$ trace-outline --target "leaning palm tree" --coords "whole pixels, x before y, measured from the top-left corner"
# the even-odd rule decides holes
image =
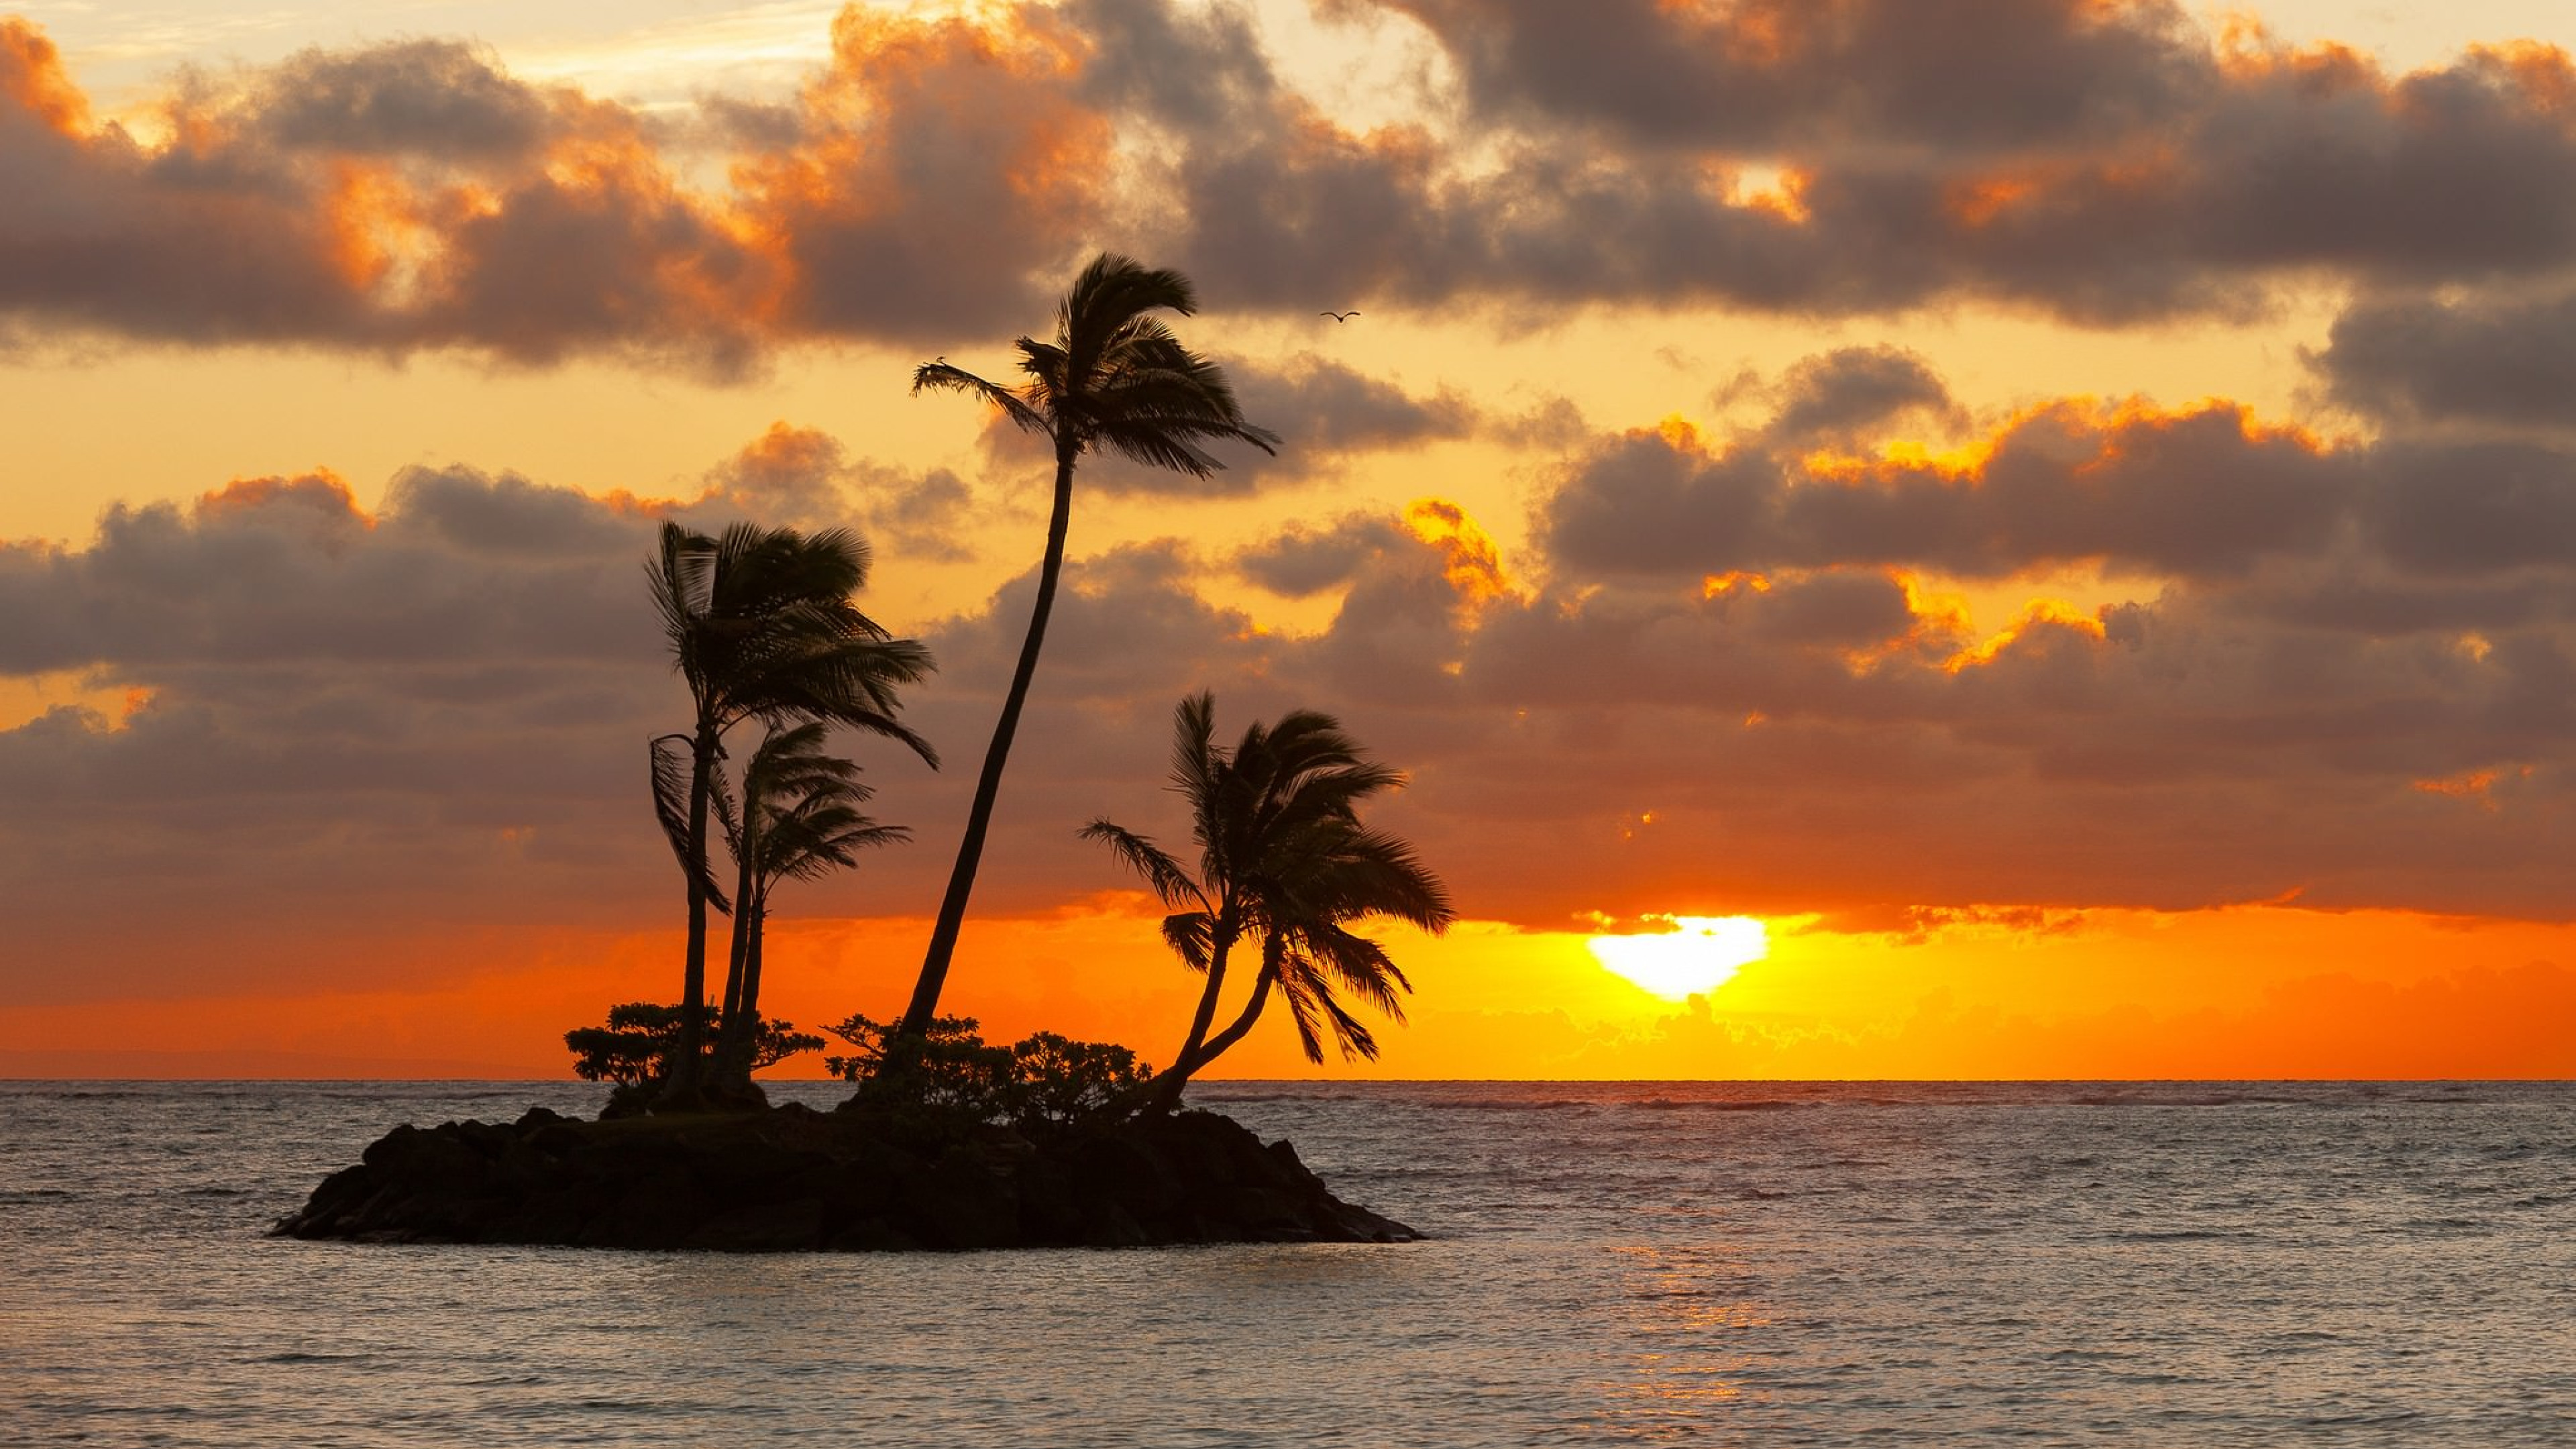
[[[737,866],[730,962],[716,1052],[716,1078],[723,1087],[747,1091],[755,1063],[766,921],[771,893],[782,879],[810,880],[856,864],[860,850],[909,840],[908,828],[878,824],[861,810],[874,791],[859,781],[856,764],[822,753],[828,727],[818,721],[770,731],[744,768],[739,806],[727,791],[716,791],[715,805]]]
[[[1148,838],[1101,818],[1083,830],[1143,876],[1168,908],[1162,934],[1184,963],[1207,978],[1175,1062],[1138,1094],[1141,1104],[1161,1109],[1176,1105],[1188,1079],[1249,1032],[1274,989],[1287,1000],[1309,1060],[1322,1060],[1322,1033],[1328,1030],[1346,1055],[1376,1056],[1375,1037],[1336,995],[1337,983],[1400,1022],[1407,980],[1380,946],[1348,930],[1348,923],[1380,914],[1438,933],[1454,918],[1445,889],[1400,840],[1361,825],[1356,809],[1366,798],[1402,784],[1402,774],[1368,759],[1332,717],[1311,711],[1294,711],[1270,727],[1254,723],[1231,750],[1214,745],[1213,697],[1203,692],[1184,699],[1176,709],[1171,788],[1189,802],[1197,875]],[[1248,935],[1260,939],[1262,964],[1245,1007],[1225,1031],[1210,1037],[1232,953]]]
[[[1187,317],[1195,312],[1195,293],[1184,275],[1104,252],[1085,267],[1058,306],[1054,341],[1016,340],[1024,383],[998,385],[940,360],[917,367],[912,388],[961,391],[992,402],[1013,424],[1051,440],[1055,462],[1052,512],[1030,625],[984,761],[959,851],[900,1035],[918,1039],[934,1019],[978,869],[1003,770],[1026,699],[1061,576],[1076,461],[1101,447],[1144,464],[1204,479],[1223,466],[1199,446],[1202,441],[1232,438],[1274,452],[1278,435],[1245,422],[1220,367],[1185,348],[1154,313],[1167,310]]]
[[[870,554],[862,541],[844,529],[807,534],[738,522],[712,538],[666,521],[646,571],[677,669],[692,694],[692,729],[653,742],[655,803],[688,880],[688,919],[680,1039],[664,1101],[682,1109],[702,1102],[699,1077],[704,1038],[707,907],[723,898],[707,865],[707,823],[725,735],[745,719],[826,721],[898,739],[936,766],[936,752],[897,720],[897,686],[921,679],[933,666],[919,642],[894,638],[849,602],[866,577]]]

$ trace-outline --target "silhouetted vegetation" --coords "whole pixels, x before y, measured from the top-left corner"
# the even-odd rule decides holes
[[[718,789],[715,802],[737,870],[730,962],[715,1056],[715,1080],[730,1092],[748,1095],[753,1070],[766,923],[771,892],[782,879],[810,880],[857,863],[857,851],[909,839],[905,827],[880,825],[860,810],[874,792],[859,782],[856,764],[821,753],[827,728],[818,721],[783,729],[772,728],[743,770],[739,804],[729,789]]]
[[[582,1080],[611,1082],[624,1087],[648,1087],[667,1080],[671,1058],[680,1045],[683,1006],[629,1002],[609,1009],[605,1026],[577,1028],[565,1033],[565,1044],[575,1055],[574,1072]],[[750,1070],[764,1069],[799,1053],[821,1049],[827,1045],[822,1037],[796,1030],[790,1021],[763,1020],[745,1022]],[[703,1050],[707,1046],[705,1033],[698,1034]]]
[[[1054,341],[1016,340],[1024,382],[1015,387],[993,383],[940,360],[917,367],[912,390],[953,390],[983,397],[1020,428],[1049,438],[1056,458],[1052,508],[1031,622],[982,767],[965,831],[912,998],[898,1028],[904,1037],[925,1038],[935,1017],[978,868],[1001,777],[1026,700],[1060,579],[1076,464],[1083,455],[1103,448],[1147,465],[1204,478],[1223,466],[1198,445],[1205,440],[1232,439],[1272,451],[1278,436],[1244,421],[1221,368],[1184,348],[1154,312],[1195,313],[1194,288],[1180,272],[1146,268],[1122,255],[1102,253],[1083,269],[1060,304]]]
[[[1443,884],[1417,861],[1407,842],[1360,824],[1356,807],[1369,796],[1402,785],[1402,773],[1369,760],[1330,715],[1295,710],[1270,727],[1254,722],[1231,749],[1215,745],[1212,694],[1184,698],[1176,708],[1171,787],[1188,802],[1199,861],[1197,876],[1146,837],[1100,818],[1081,833],[1104,843],[1146,880],[1167,908],[1163,937],[1185,964],[1207,977],[1197,1008],[1174,1064],[1141,1094],[1144,1106],[1175,1107],[1188,1079],[1240,1040],[1258,1019],[1273,990],[1285,998],[1307,1059],[1320,1063],[1327,1032],[1345,1056],[1376,1057],[1375,1036],[1339,1001],[1337,985],[1399,1021],[1409,982],[1380,945],[1349,930],[1347,923],[1382,915],[1438,933],[1455,917]],[[1234,947],[1248,937],[1260,942],[1261,963],[1250,994],[1235,1021],[1210,1037]]]
[[[707,828],[725,735],[747,719],[829,722],[899,739],[935,765],[932,748],[897,721],[897,686],[919,680],[933,665],[916,641],[893,638],[849,601],[867,579],[867,545],[844,529],[806,535],[742,522],[711,538],[666,521],[646,570],[676,668],[691,691],[693,727],[651,742],[655,809],[687,880],[688,919],[679,1046],[664,1096],[672,1106],[687,1108],[703,1100],[706,913],[728,906],[708,867]]]
[[[1197,874],[1145,837],[1103,818],[1084,829],[1145,877],[1167,908],[1163,937],[1205,984],[1171,1067],[1156,1076],[1126,1048],[1040,1033],[1008,1047],[983,1042],[972,1021],[936,1014],[1008,758],[1060,584],[1074,475],[1082,457],[1100,449],[1200,478],[1222,467],[1201,445],[1225,438],[1272,450],[1277,436],[1244,420],[1221,369],[1182,345],[1158,314],[1193,314],[1194,292],[1183,275],[1104,252],[1081,271],[1060,304],[1052,341],[1018,338],[1020,381],[1004,386],[939,360],[916,368],[912,387],[976,395],[1054,448],[1054,497],[1033,609],[914,990],[901,1017],[885,1024],[856,1013],[830,1030],[854,1048],[825,1064],[885,1103],[972,1122],[1062,1123],[1102,1111],[1176,1107],[1186,1082],[1249,1033],[1275,994],[1284,1001],[1307,1057],[1320,1062],[1328,1039],[1347,1057],[1375,1058],[1378,1042],[1346,996],[1400,1022],[1409,982],[1382,947],[1350,927],[1378,915],[1441,931],[1454,916],[1444,888],[1400,839],[1360,824],[1360,802],[1403,783],[1401,773],[1368,759],[1331,716],[1304,709],[1249,728],[1231,748],[1215,743],[1212,696],[1197,693],[1179,704],[1171,780],[1190,805]],[[824,752],[831,724],[895,737],[936,763],[929,746],[897,721],[896,689],[932,668],[919,643],[893,638],[849,602],[867,576],[868,550],[853,534],[735,525],[712,537],[666,522],[647,570],[675,666],[691,690],[693,727],[652,741],[654,806],[689,888],[682,1003],[663,1017],[574,1032],[586,1076],[615,1069],[629,1085],[654,1075],[636,1062],[660,1062],[664,1107],[701,1106],[710,1077],[725,1099],[756,1099],[750,1074],[770,1062],[759,1007],[769,900],[777,884],[853,865],[860,850],[910,836],[868,817],[857,765]],[[734,917],[721,1005],[706,1001],[706,916],[710,908]],[[767,729],[735,786],[721,763],[727,732],[756,717]],[[1217,1015],[1242,944],[1260,952],[1250,991],[1222,1030]],[[709,816],[719,822],[736,867],[730,894],[708,865]]]
[[[854,1015],[824,1029],[853,1046],[852,1054],[825,1058],[826,1069],[842,1079],[871,1085],[870,1100],[958,1123],[1010,1124],[1029,1131],[1069,1126],[1094,1116],[1149,1080],[1153,1071],[1124,1046],[1072,1040],[1044,1031],[1007,1046],[985,1043],[972,1018],[940,1017],[918,1038],[901,1037],[899,1025]]]

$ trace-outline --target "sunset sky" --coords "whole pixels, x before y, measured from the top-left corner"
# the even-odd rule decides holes
[[[912,846],[777,896],[765,1005],[803,1024],[901,1009],[1035,582],[1049,460],[965,398],[907,395],[910,367],[935,356],[999,377],[1082,261],[1106,248],[1189,273],[1205,305],[1178,330],[1227,366],[1249,417],[1286,440],[1203,483],[1102,461],[1079,476],[1068,575],[946,1002],[1004,1038],[1043,1026],[1170,1057],[1196,986],[1156,939],[1157,910],[1077,827],[1099,814],[1180,845],[1185,823],[1162,779],[1174,701],[1210,688],[1223,735],[1298,705],[1329,711],[1412,782],[1376,813],[1451,883],[1463,923],[1442,940],[1389,936],[1418,991],[1381,1059],[1319,1074],[1431,1077],[2571,1076],[2576,1048],[2576,8],[2545,3],[2283,4],[2230,12],[2106,0],[1284,0],[943,4],[173,3],[0,8],[0,1075],[564,1075],[563,1029],[679,990],[682,887],[646,803],[644,741],[688,722],[639,569],[659,520],[857,526],[877,550],[864,608],[940,661],[906,708],[948,767],[849,739]],[[1310,1074],[1275,1020],[1213,1074]]]

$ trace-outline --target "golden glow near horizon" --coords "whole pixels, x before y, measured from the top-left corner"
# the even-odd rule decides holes
[[[1765,922],[1749,916],[1708,917],[1663,916],[1673,929],[1659,932],[1592,937],[1587,947],[1604,968],[1667,1000],[1677,1001],[1709,993],[1733,978],[1739,967],[1764,958],[1770,949]]]

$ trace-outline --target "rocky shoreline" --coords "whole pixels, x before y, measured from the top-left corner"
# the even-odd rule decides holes
[[[1401,1243],[1420,1237],[1411,1228],[1336,1198],[1283,1141],[1267,1144],[1233,1120],[1206,1111],[1146,1118],[1034,1140],[1003,1128],[929,1133],[846,1112],[821,1112],[793,1104],[752,1112],[584,1121],[535,1107],[514,1123],[451,1122],[432,1128],[398,1127],[366,1148],[360,1163],[330,1176],[271,1235],[378,1243],[478,1243],[734,1252],[960,1250],[1306,1241]]]

